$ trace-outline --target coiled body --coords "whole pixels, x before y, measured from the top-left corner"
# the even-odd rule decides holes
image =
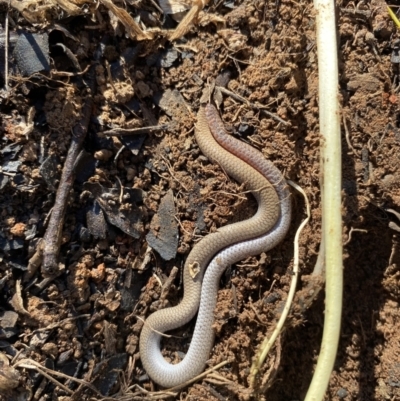
[[[218,162],[225,171],[237,181],[245,184],[247,190],[251,190],[258,203],[257,213],[250,219],[221,228],[215,233],[207,235],[193,248],[186,261],[183,274],[184,288],[184,297],[179,305],[158,311],[149,316],[144,325],[140,338],[140,356],[145,370],[154,381],[166,388],[181,384],[202,372],[214,342],[214,336],[212,328],[213,318],[219,279],[222,273],[227,266],[249,256],[268,250],[277,244],[286,234],[290,217],[290,198],[284,179],[273,165],[267,161],[267,168],[259,159],[265,160],[260,152],[232,138],[241,146],[245,145],[256,152],[257,164],[261,168],[253,166],[249,161],[244,162],[240,150],[233,150],[222,141],[222,147],[213,136],[211,130],[218,140],[226,136],[223,126],[215,109],[210,106],[200,107],[195,133],[196,139],[202,152],[209,158]],[[165,332],[184,325],[194,316],[201,303],[195,329],[188,353],[180,363],[172,365],[165,361],[160,350],[160,336],[157,332]],[[285,209],[286,214],[285,218],[281,210],[283,201],[287,201]],[[246,148],[246,153],[251,159],[256,155]],[[204,271],[208,264],[207,271],[203,279]]]

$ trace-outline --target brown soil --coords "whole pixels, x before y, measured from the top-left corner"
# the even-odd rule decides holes
[[[315,35],[315,18],[311,2],[247,0],[211,3],[184,39],[172,44],[160,36],[140,43],[135,61],[122,67],[120,76],[111,80],[109,71],[127,48],[138,46],[103,6],[86,14],[53,21],[57,8],[46,17],[65,31],[43,24],[50,40],[51,74],[26,78],[10,76],[11,91],[1,99],[2,150],[13,144],[20,147],[12,157],[2,152],[1,192],[0,313],[0,346],[2,350],[3,400],[99,400],[103,397],[86,386],[51,372],[57,371],[89,382],[106,397],[134,394],[125,399],[148,399],[134,385],[158,391],[142,370],[137,341],[143,319],[156,309],[178,303],[183,293],[180,270],[193,244],[219,227],[249,216],[255,209],[254,201],[216,165],[203,156],[195,143],[193,129],[202,91],[215,81],[252,104],[223,93],[222,119],[237,137],[255,146],[291,180],[303,187],[311,203],[312,219],[300,237],[301,282],[298,291],[308,288],[319,250],[320,232],[318,81]],[[386,209],[400,210],[399,64],[396,60],[397,32],[382,0],[373,0],[369,3],[339,2],[337,10],[342,115],[344,286],[343,316],[339,352],[325,400],[400,400],[400,323],[399,220]],[[275,250],[230,267],[221,280],[216,315],[216,340],[208,366],[230,361],[216,373],[182,389],[172,400],[249,400],[248,379],[251,362],[263,338],[273,330],[289,287],[293,265],[293,240],[297,228],[305,216],[304,200],[293,190],[294,215],[289,235]],[[286,329],[266,362],[259,398],[272,401],[304,399],[319,352],[323,326],[324,295],[322,290],[309,305],[302,294],[297,297]],[[100,47],[89,127],[83,146],[89,167],[79,168],[68,201],[59,259],[62,269],[56,278],[39,269],[26,271],[28,263],[44,234],[71,140],[71,130],[81,118],[89,91],[83,83]],[[143,144],[122,148],[122,136],[102,137],[98,133],[115,128],[137,128],[164,124],[167,128],[146,133]],[[164,342],[165,356],[176,362],[188,348],[194,322],[174,332],[175,337]],[[177,256],[171,259],[147,248],[148,232],[156,238],[163,233],[178,231]],[[122,5],[133,15],[161,27],[162,17],[151,0]],[[87,214],[99,191],[113,199],[101,208],[107,220]],[[12,8],[10,31],[39,31]],[[38,371],[21,366],[23,358],[26,365],[37,363],[49,369],[49,374],[65,386],[57,385]],[[77,73],[70,58],[54,44],[61,41],[75,55],[84,73]],[[175,219],[166,220],[157,214],[166,195],[165,211],[174,206]],[[45,180],[42,164],[51,155],[54,161]],[[97,232],[86,230],[89,220],[94,219]],[[122,194],[143,199],[130,204]],[[10,161],[20,162],[16,170],[8,169]],[[34,126],[28,129],[32,106]],[[253,105],[267,106],[268,114]],[[168,292],[160,288],[166,281]]]

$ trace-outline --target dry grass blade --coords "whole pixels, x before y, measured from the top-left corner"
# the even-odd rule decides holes
[[[82,11],[79,7],[72,3],[68,0],[56,0],[56,2],[62,9],[68,13],[68,15],[75,16],[73,15],[78,15],[82,13]]]
[[[227,360],[218,364],[199,375],[188,381],[177,386],[167,389],[155,392],[151,392],[143,388],[136,384],[126,389],[123,394],[118,396],[118,400],[123,401],[142,399],[143,395],[146,394],[146,400],[156,400],[165,399],[178,396],[176,392],[189,385],[201,379],[208,377],[213,372],[231,362],[232,361]],[[107,398],[103,398],[102,401],[110,401],[116,398]],[[131,392],[136,388],[137,392]]]
[[[149,32],[144,32],[127,11],[123,9],[118,7],[110,0],[100,0],[100,2],[110,10],[120,21],[124,26],[127,32],[131,39],[134,39],[139,41],[146,40],[150,40],[154,38],[155,31]]]
[[[190,29],[192,22],[193,22],[197,19],[198,15],[202,8],[197,5],[194,5],[189,11],[185,17],[179,24],[175,30],[171,32],[168,36],[169,40],[173,41],[178,39],[185,35]]]
[[[294,243],[294,261],[293,274],[287,299],[285,305],[275,329],[269,338],[265,338],[253,363],[251,368],[249,381],[250,383],[250,387],[255,387],[257,376],[268,354],[279,335],[282,331],[287,317],[289,313],[296,289],[299,272],[299,237],[301,232],[308,222],[311,215],[309,202],[306,194],[301,187],[291,181],[287,180],[289,184],[302,194],[305,200],[307,213],[307,217],[300,225],[296,233]]]
[[[71,395],[74,393],[72,390],[65,386],[53,377],[51,376],[55,376],[72,381],[73,381],[89,388],[93,391],[98,395],[101,395],[97,389],[90,383],[80,379],[49,369],[41,365],[37,362],[31,359],[23,359],[15,363],[14,368],[20,367],[23,368],[35,370],[39,373]]]
[[[204,6],[208,4],[209,0],[193,0],[193,5],[187,14],[184,18],[179,24],[174,31],[173,31],[168,35],[168,39],[172,41],[179,39],[183,36],[190,30],[192,23],[196,21],[200,12],[204,7]]]
[[[54,4],[43,5],[39,7],[36,0],[26,0],[24,1],[12,0],[9,4],[10,6],[20,12],[23,17],[29,22],[35,24],[33,23],[38,23],[44,21],[46,12],[50,9],[54,7]],[[2,1],[2,3],[8,3],[8,1]]]

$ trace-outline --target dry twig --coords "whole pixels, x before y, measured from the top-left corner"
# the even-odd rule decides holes
[[[45,275],[50,276],[56,275],[58,271],[58,256],[61,243],[63,223],[66,211],[68,198],[74,181],[74,169],[86,135],[93,107],[93,97],[95,81],[94,72],[94,68],[92,68],[89,74],[88,87],[88,92],[85,103],[82,109],[82,118],[75,126],[72,131],[72,141],[66,159],[61,178],[57,192],[54,206],[52,210],[48,226],[44,236],[42,271]]]
[[[149,134],[147,133],[162,131],[168,129],[168,125],[164,124],[161,125],[144,127],[132,128],[116,128],[98,133],[99,137],[110,136],[123,136],[136,135]]]

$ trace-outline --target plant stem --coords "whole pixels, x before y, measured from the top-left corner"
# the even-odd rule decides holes
[[[290,180],[287,180],[288,184],[290,185],[303,195],[305,200],[307,217],[300,225],[296,232],[294,243],[293,272],[287,299],[275,329],[269,338],[265,337],[259,351],[254,360],[250,371],[249,382],[251,388],[254,388],[259,371],[272,347],[275,343],[277,338],[282,332],[294,298],[299,274],[299,241],[300,235],[303,229],[308,223],[311,216],[310,209],[310,204],[306,194],[302,188]],[[280,308],[281,304],[277,307]]]
[[[340,331],[343,286],[342,251],[341,191],[341,150],[340,117],[338,83],[338,68],[335,11],[334,0],[313,0],[316,12],[318,64],[319,74],[319,99],[321,143],[321,168],[322,232],[325,255],[326,281],[325,318],[321,348],[316,367],[305,401],[319,401],[323,400],[334,364],[338,346]]]

